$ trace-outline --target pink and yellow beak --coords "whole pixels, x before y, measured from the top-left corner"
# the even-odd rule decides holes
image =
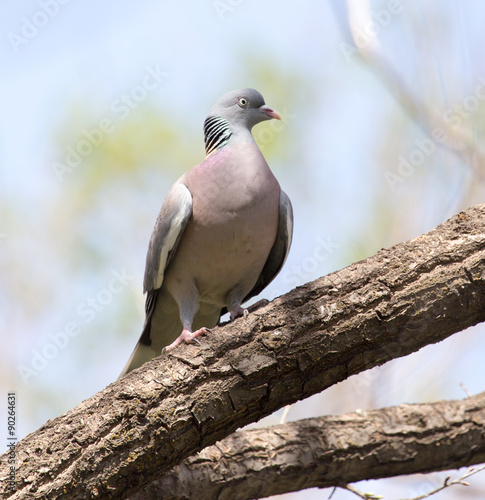
[[[282,118],[280,114],[281,113],[279,113],[268,106],[264,105],[260,107],[259,106],[259,110],[267,116],[268,118],[281,120]]]

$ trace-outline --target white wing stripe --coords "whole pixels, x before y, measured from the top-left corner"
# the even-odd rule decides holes
[[[167,259],[169,253],[173,248],[181,231],[184,226],[184,222],[188,214],[192,209],[192,197],[187,187],[183,184],[180,184],[175,187],[179,193],[175,193],[180,204],[179,210],[175,216],[171,219],[170,227],[160,251],[159,264],[156,284],[155,288],[160,288],[163,282]]]

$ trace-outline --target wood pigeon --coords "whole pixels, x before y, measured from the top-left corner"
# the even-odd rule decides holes
[[[208,332],[210,327],[217,325],[222,314],[229,311],[231,320],[242,314],[247,315],[241,304],[260,293],[279,273],[288,255],[292,239],[293,223],[292,205],[267,164],[251,133],[252,126],[269,119],[281,119],[281,115],[266,105],[262,95],[256,90],[247,88],[226,93],[214,105],[204,123],[205,159],[182,176],[170,189],[162,205],[149,243],[144,280],[144,290],[146,294],[146,319],[140,339],[120,377],[165,351],[172,350],[182,342],[198,342],[197,337]]]

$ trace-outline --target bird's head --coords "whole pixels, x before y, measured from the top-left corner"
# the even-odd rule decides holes
[[[253,126],[263,121],[270,119],[276,119],[281,120],[281,115],[277,112],[265,104],[263,96],[254,89],[246,88],[229,92],[223,95],[215,104],[209,113],[209,117],[216,117],[224,119],[232,126],[241,126],[251,130]]]

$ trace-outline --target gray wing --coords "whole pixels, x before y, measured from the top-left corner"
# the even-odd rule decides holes
[[[285,192],[281,190],[280,193],[278,226],[276,238],[264,267],[256,283],[253,288],[244,299],[244,302],[257,295],[273,281],[282,268],[289,253],[292,240],[293,230],[293,212],[291,202]]]
[[[169,191],[163,203],[150,239],[147,255],[143,289],[147,292],[146,305],[146,319],[140,342],[145,345],[150,345],[150,322],[155,307],[158,291],[162,285],[165,272],[175,254],[181,238],[189,220],[192,214],[192,194],[180,179]]]
[[[172,260],[189,219],[192,214],[192,196],[189,190],[182,182],[178,181],[169,191],[163,203],[155,224],[149,244],[147,255],[143,288],[145,293],[160,288],[163,282],[164,274],[166,269]]]

